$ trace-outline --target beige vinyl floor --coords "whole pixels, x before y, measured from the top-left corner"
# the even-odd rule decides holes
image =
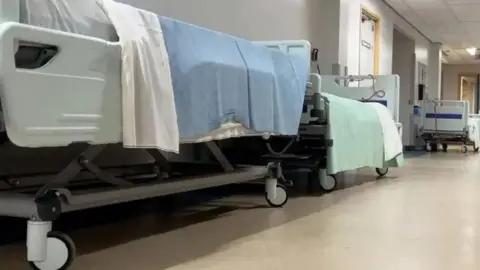
[[[420,157],[408,159],[404,168],[391,171],[389,178],[373,181],[375,174],[368,170],[361,174],[350,187],[322,195],[307,195],[292,198],[283,209],[267,209],[261,196],[233,196],[181,210],[167,216],[151,213],[104,224],[99,224],[73,230],[70,234],[78,245],[78,256],[73,269],[84,270],[160,270],[203,269],[220,270],[317,269],[340,270],[429,270],[480,269],[480,156],[472,153],[464,154],[454,150],[448,153],[427,154]],[[25,250],[23,242],[0,247],[0,270],[28,269],[24,262]]]

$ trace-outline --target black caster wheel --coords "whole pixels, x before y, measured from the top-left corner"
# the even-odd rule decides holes
[[[442,144],[442,148],[443,152],[447,152],[448,149],[448,145],[446,144]]]
[[[389,169],[387,168],[376,168],[375,170],[378,175],[378,176],[382,177],[388,174]]]
[[[29,262],[30,268],[34,270],[66,270],[72,265],[75,258],[76,252],[76,248],[74,242],[65,234],[53,231],[48,233],[47,240],[47,257],[45,261],[41,262]]]
[[[328,192],[335,190],[337,183],[336,177],[333,175],[325,175],[327,176],[323,179],[319,174],[318,180],[319,178],[321,188],[325,191]]]
[[[468,147],[466,145],[462,145],[461,150],[462,153],[467,153],[468,151]]]
[[[432,143],[430,144],[431,152],[437,152],[438,150],[438,144],[436,143]]]
[[[289,198],[287,189],[285,186],[281,185],[278,184],[276,187],[276,197],[272,200],[271,201],[268,197],[268,193],[265,193],[265,198],[269,206],[273,207],[274,208],[278,208],[282,207],[287,203]]]
[[[473,146],[474,152],[479,152],[480,148],[480,147],[478,147],[474,142]]]

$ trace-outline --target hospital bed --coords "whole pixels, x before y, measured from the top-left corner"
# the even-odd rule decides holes
[[[461,145],[461,151],[465,154],[468,150],[468,145],[473,145],[474,151],[477,152],[479,148],[478,119],[475,115],[469,116],[469,103],[466,101],[450,100],[424,100],[422,108],[422,125],[420,129],[421,135],[425,142],[425,151],[437,151],[438,145],[442,145],[443,151],[447,151],[448,145],[452,144]]]
[[[315,97],[319,94],[307,91],[306,100],[313,100],[317,103],[326,103],[314,106],[310,105],[302,115],[300,133],[319,136],[323,135],[328,142],[333,142],[331,147],[327,148],[326,165],[325,170],[316,170],[320,173],[317,178],[325,190],[332,189],[336,186],[336,174],[342,171],[357,169],[363,167],[376,167],[375,170],[380,177],[385,176],[388,172],[388,168],[398,166],[397,157],[392,160],[384,160],[368,161],[368,151],[372,152],[375,150],[360,149],[354,144],[361,144],[361,140],[356,141],[356,137],[361,135],[361,129],[368,129],[373,126],[358,126],[356,130],[346,137],[339,135],[337,124],[341,126],[346,119],[353,118],[351,123],[365,121],[357,115],[366,113],[358,102],[351,103],[349,100],[380,103],[388,109],[394,122],[401,139],[402,125],[399,121],[399,77],[395,75],[373,76],[344,76],[322,75],[320,93],[321,99]],[[359,155],[357,161],[350,160],[346,156]],[[347,112],[352,105],[357,106],[358,111]],[[324,116],[323,125],[318,124],[319,115]],[[348,132],[342,131],[343,136]],[[325,111],[319,114],[318,111]],[[375,118],[374,114],[370,118]]]
[[[388,172],[388,168],[400,166],[403,160],[401,140],[402,130],[402,125],[399,121],[399,77],[395,75],[383,76],[334,76],[310,74],[310,83],[307,89],[299,130],[297,136],[271,136],[263,148],[259,139],[254,143],[251,138],[245,145],[251,145],[252,150],[246,158],[251,159],[255,156],[260,156],[267,161],[281,162],[282,170],[286,175],[290,172],[308,173],[308,183],[310,187],[315,187],[317,182],[324,191],[333,191],[337,185],[337,173],[364,167],[374,167],[379,176],[385,176]],[[366,102],[373,102],[380,103],[387,117],[386,121],[392,124],[397,140],[397,151],[399,155],[384,160],[384,144],[385,137],[380,129],[382,125],[377,113]],[[361,87],[355,86],[360,80],[362,82]]]
[[[66,161],[62,170],[44,180],[37,180],[35,175],[1,175],[6,188],[0,192],[0,215],[28,219],[27,234],[27,258],[32,269],[67,269],[74,259],[75,247],[69,236],[52,231],[52,223],[63,213],[207,188],[261,179],[265,181],[267,203],[274,207],[284,206],[288,199],[287,191],[278,181],[282,171],[278,163],[258,166],[243,165],[229,161],[215,141],[246,136],[294,135],[297,131],[308,77],[310,45],[305,41],[255,43],[164,17],[159,17],[170,62],[174,99],[173,107],[177,114],[180,143],[204,143],[217,163],[200,164],[188,162],[170,162],[165,152],[144,145],[130,148],[143,148],[153,162],[132,167],[103,168],[95,164],[95,160],[108,145],[124,144],[126,122],[125,99],[123,88],[124,53],[122,39],[118,42],[114,26],[100,0],[64,1],[60,7],[49,0],[34,1],[0,0],[0,71],[2,82],[0,93],[4,144],[11,143],[23,149],[73,149],[76,157]],[[153,122],[146,121],[136,124],[148,130]],[[214,121],[208,117],[219,114],[221,119]],[[155,115],[161,119],[172,120],[163,115]],[[189,47],[193,41],[196,47]]]

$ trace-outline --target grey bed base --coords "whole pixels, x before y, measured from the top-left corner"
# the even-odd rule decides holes
[[[79,154],[62,170],[45,181],[37,181],[27,184],[36,177],[32,175],[25,176],[28,180],[24,181],[19,178],[3,177],[3,188],[0,192],[0,215],[28,219],[27,234],[27,258],[33,269],[44,269],[37,266],[48,260],[49,239],[58,233],[52,231],[52,223],[64,213],[168,195],[214,187],[265,179],[266,192],[265,197],[271,207],[282,207],[286,202],[288,198],[284,193],[285,198],[279,203],[275,202],[280,186],[280,191],[284,191],[283,187],[279,185],[277,179],[283,179],[279,163],[270,163],[265,166],[250,166],[234,165],[230,163],[215,142],[207,142],[206,145],[218,163],[209,165],[213,169],[205,169],[208,165],[202,164],[168,162],[162,152],[155,150],[145,150],[155,159],[152,164],[133,166],[127,176],[121,172],[129,168],[100,168],[92,162],[104,149],[107,145],[76,144]],[[69,251],[68,264],[72,263],[75,249],[72,239],[67,238],[66,243]],[[186,176],[176,176],[190,164],[194,168],[194,172]]]

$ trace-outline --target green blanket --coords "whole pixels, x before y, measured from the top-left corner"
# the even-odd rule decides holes
[[[352,170],[365,167],[384,168],[401,166],[403,163],[403,155],[397,156],[394,160],[384,161],[384,143],[382,127],[375,108],[367,104],[354,100],[338,97],[334,95],[324,93],[322,94],[329,99],[329,136],[333,141],[333,145],[328,152],[327,174],[333,174],[344,171]]]

